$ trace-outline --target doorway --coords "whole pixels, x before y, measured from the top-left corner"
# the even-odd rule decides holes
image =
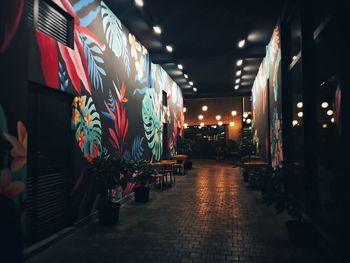
[[[73,135],[70,127],[71,119],[71,104],[74,96],[33,83],[29,83],[29,116],[28,169],[26,197],[26,220],[25,224],[26,230],[26,244],[30,245],[43,239],[63,229],[72,223],[69,219],[68,206],[69,191],[71,184],[72,158],[70,157],[73,147]]]

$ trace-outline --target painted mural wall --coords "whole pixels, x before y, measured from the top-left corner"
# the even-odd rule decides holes
[[[21,247],[18,241],[21,235],[18,225],[24,221],[25,193],[26,188],[27,166],[27,149],[28,135],[27,131],[28,123],[27,108],[28,104],[27,99],[27,54],[26,49],[27,39],[25,18],[23,20],[24,12],[24,0],[6,0],[1,2],[0,15],[0,216],[0,231],[1,257],[6,261],[7,256],[11,256],[14,261],[20,262],[20,251]]]
[[[34,32],[30,56],[30,65],[29,78],[33,81],[54,89],[76,95],[72,105],[72,128],[75,132],[75,138],[83,157],[89,162],[103,153],[114,153],[126,159],[145,159],[157,161],[163,158],[163,147],[166,147],[166,152],[174,154],[176,150],[176,137],[182,134],[183,119],[182,112],[183,99],[181,90],[177,85],[160,66],[151,64],[149,54],[146,48],[140,44],[103,1],[93,0],[70,0],[54,0],[56,4],[74,18],[74,50],[38,30]],[[163,146],[163,123],[167,123],[168,144]],[[167,107],[163,107],[162,96],[164,90],[167,95]],[[82,178],[76,178],[79,183]]]
[[[275,26],[271,40],[266,48],[266,55],[261,64],[252,88],[253,129],[253,140],[256,146],[257,153],[264,161],[269,161],[271,157],[271,164],[274,169],[277,169],[283,160],[282,124],[282,112],[281,89],[281,60],[280,37],[280,31],[279,26]]]
[[[74,222],[93,211],[95,197],[86,194],[91,188],[84,172],[87,164],[94,158],[104,153],[116,154],[127,159],[145,159],[157,161],[163,158],[164,146],[168,157],[176,153],[176,139],[183,134],[183,100],[181,90],[160,66],[152,64],[148,51],[122,23],[103,1],[95,0],[53,0],[55,4],[74,18],[74,34],[73,49],[38,30],[34,29],[28,30],[25,19],[21,20],[24,10],[24,0],[6,1],[1,12],[1,29],[0,46],[1,66],[8,72],[17,72],[17,74],[1,74],[2,86],[0,106],[1,158],[7,160],[5,166],[1,166],[1,182],[0,193],[8,193],[24,202],[26,177],[28,110],[28,81],[37,84],[37,88],[50,88],[73,95],[71,124],[78,153],[73,159],[81,160],[74,164],[77,172],[72,180],[71,203],[75,205]],[[28,32],[28,41],[15,37],[21,21],[23,32]],[[163,141],[164,123],[167,128],[166,146]],[[166,108],[162,99],[163,91],[166,92]],[[23,61],[23,67],[19,65],[18,61]],[[51,131],[54,139],[55,131]]]

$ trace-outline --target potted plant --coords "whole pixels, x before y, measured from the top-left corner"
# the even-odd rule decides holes
[[[145,160],[137,160],[135,161],[130,161],[131,164],[130,167],[132,170],[132,175],[133,179],[136,183],[134,189],[134,193],[135,201],[138,202],[148,202],[149,200],[150,190],[149,183],[151,178],[151,174],[155,172],[152,166]]]
[[[123,168],[122,161],[118,156],[111,156],[106,154],[101,156],[94,159],[91,164],[88,168],[88,174],[93,177],[97,192],[99,196],[99,202],[97,208],[98,212],[99,220],[102,225],[113,225],[117,223],[119,218],[120,203],[118,203],[119,195],[117,190],[121,188],[120,184],[122,175]]]
[[[294,244],[301,245],[313,243],[315,235],[311,224],[304,219],[303,214],[303,200],[298,181],[298,176],[295,174],[293,180],[289,180],[283,167],[281,167],[270,174],[266,175],[262,189],[263,200],[269,205],[275,204],[274,205],[278,213],[287,212],[291,219],[286,222],[286,226],[290,242]]]

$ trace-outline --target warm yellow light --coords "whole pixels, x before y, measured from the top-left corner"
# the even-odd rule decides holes
[[[333,110],[328,110],[327,113],[328,117],[329,116],[333,115]]]
[[[204,125],[204,123],[200,123],[200,126],[203,127]]]
[[[188,124],[186,123],[184,123],[184,128],[187,129],[188,128]]]
[[[135,4],[140,7],[143,7],[144,3],[143,0],[135,0]]]
[[[205,117],[203,115],[199,115],[198,118],[200,120],[201,120]]]
[[[251,119],[247,119],[246,121],[249,125],[251,123]]]
[[[298,102],[297,105],[298,108],[302,108],[303,106],[303,102]]]
[[[245,39],[241,40],[238,42],[238,46],[239,48],[243,48],[245,45],[245,40],[243,40]]]
[[[159,26],[154,26],[153,29],[154,33],[158,34],[159,36],[162,32],[161,27]]]
[[[203,111],[207,111],[208,107],[207,106],[203,106],[202,109]]]
[[[166,48],[167,51],[171,53],[172,51],[173,53],[173,47],[169,45],[167,45]]]
[[[187,108],[185,106],[183,109],[183,112],[186,112],[187,110]]]
[[[235,123],[232,121],[231,123],[230,121],[230,126],[233,127]]]
[[[232,116],[236,116],[237,115],[237,111],[233,110],[231,113]]]
[[[219,116],[218,114],[216,117],[216,120],[220,120],[221,118],[220,114]]]
[[[243,115],[244,118],[247,118],[248,117],[248,113],[244,112]]]
[[[298,112],[297,116],[301,118],[302,116],[303,118],[303,112]]]
[[[221,122],[220,120],[218,123],[219,126],[222,126],[223,124],[222,120]]]
[[[241,59],[239,60],[238,60],[236,64],[237,66],[241,66],[243,62],[243,60]]]
[[[327,108],[329,104],[327,103],[329,102],[322,102],[321,105],[322,108]]]
[[[327,124],[323,124],[322,127],[323,128],[327,128],[329,126]]]
[[[292,123],[293,127],[298,124],[298,121],[297,120],[293,120]]]

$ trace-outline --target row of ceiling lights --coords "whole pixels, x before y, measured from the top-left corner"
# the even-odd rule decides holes
[[[234,89],[237,90],[239,89],[239,85],[241,80],[240,77],[242,75],[242,71],[241,67],[243,64],[243,59],[239,59],[236,63],[236,66],[240,68],[237,70],[235,75],[236,75],[235,85]],[[245,40],[243,39],[238,42],[238,47],[240,48],[244,48],[245,44]]]
[[[160,35],[162,32],[162,30],[160,26],[159,25],[155,25],[154,27],[153,25],[153,31],[155,34]],[[142,0],[134,0],[136,5],[139,7],[143,7],[144,5],[144,1]],[[174,49],[173,48],[171,45],[166,45],[166,49],[169,53],[173,52]],[[193,81],[189,81],[188,83],[192,88],[194,92],[197,92],[197,88],[192,86],[194,85]],[[183,65],[181,64],[179,64],[177,65],[178,69],[183,70]],[[184,73],[184,77],[187,79],[189,78],[188,75]]]

